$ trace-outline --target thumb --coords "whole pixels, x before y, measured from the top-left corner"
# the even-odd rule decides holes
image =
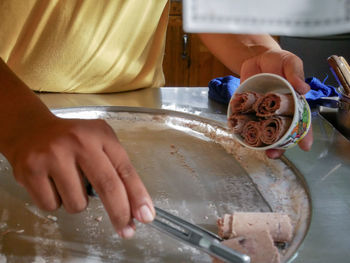
[[[305,81],[305,77],[303,67],[303,63],[301,59],[295,55],[291,53],[285,58],[284,65],[284,73],[287,79],[298,93],[302,95],[307,93],[310,89],[310,87]]]

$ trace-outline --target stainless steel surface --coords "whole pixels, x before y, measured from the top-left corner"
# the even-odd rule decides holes
[[[346,137],[349,139],[350,137],[350,97],[344,94],[344,91],[341,86],[338,90],[339,96],[340,97],[323,99],[319,100],[319,105],[320,103],[319,110],[320,114],[323,116]]]
[[[336,112],[336,121],[340,131],[347,137],[350,138],[350,79],[350,75],[349,66],[345,58],[341,56],[339,57],[336,55],[331,55],[327,60],[330,66],[332,72],[339,85],[338,91],[339,95],[338,108]]]
[[[349,66],[345,58],[341,56],[339,58],[341,63],[340,64],[340,68],[343,74],[344,78],[345,78],[348,85],[349,87],[350,85],[350,75]],[[350,95],[349,93],[348,95]]]
[[[193,224],[192,224],[157,207],[155,207],[156,212],[156,216],[154,220],[151,224],[151,226],[168,235],[183,242],[190,244],[190,245],[202,250],[207,253],[226,262],[237,263],[250,263],[250,257],[233,250],[221,244],[222,239],[215,234]]]
[[[314,141],[313,146],[310,152],[305,152],[296,147],[288,150],[285,155],[291,163],[296,166],[303,175],[309,187],[312,203],[312,218],[310,227],[306,237],[292,262],[299,263],[318,263],[341,262],[348,262],[350,257],[350,252],[349,248],[350,240],[350,226],[349,222],[350,216],[350,142],[336,129],[319,114],[315,112],[312,117]],[[200,88],[189,91],[176,88],[168,88],[161,90],[165,98],[164,104],[165,108],[171,100],[175,109],[180,110],[186,105],[190,104],[191,98],[202,98],[202,105],[196,104],[196,107],[201,106],[203,110],[200,115],[206,115],[212,118],[219,119],[226,112],[222,109],[222,105],[208,101],[207,96],[207,88]],[[174,94],[178,94],[172,100],[170,99]],[[224,123],[226,118],[221,118]]]
[[[345,95],[343,90],[341,89],[340,88],[339,102],[339,106],[337,114],[337,123],[340,129],[340,131],[342,131],[345,136],[350,137],[350,99],[349,95]]]
[[[217,217],[232,211],[258,211],[266,209],[254,186],[242,170],[246,170],[263,193],[274,211],[283,211],[291,215],[296,234],[288,249],[282,251],[284,260],[291,258],[305,236],[309,222],[309,200],[305,186],[301,180],[301,176],[282,161],[272,161],[248,151],[233,142],[231,133],[224,128],[220,122],[190,114],[173,111],[138,107],[80,107],[54,110],[58,116],[68,118],[105,118],[116,132],[147,187],[156,205],[174,213],[213,232],[217,231],[216,226]],[[45,213],[35,208],[24,190],[15,183],[8,165],[3,159],[2,164],[0,197],[2,208],[1,220],[3,234],[1,251],[8,261],[17,262],[40,260],[72,262],[86,261],[101,262],[147,262],[151,261],[172,262],[190,261],[195,262],[210,262],[210,258],[205,254],[152,231],[149,227],[139,224],[136,237],[130,241],[122,241],[115,233],[101,204],[98,199],[92,199],[88,208],[85,212],[75,215],[69,215],[62,209],[54,213]],[[279,192],[276,196],[274,190]]]
[[[320,262],[324,263],[329,262],[348,262],[350,255],[349,247],[350,241],[350,227],[348,223],[350,216],[350,182],[349,178],[350,168],[350,145],[349,141],[321,116],[317,115],[313,119],[313,129],[315,140],[311,152],[305,154],[296,149],[291,149],[286,153],[286,157],[294,163],[302,172],[309,186],[312,200],[313,213],[310,228],[305,240],[294,262]]]
[[[291,258],[305,236],[309,223],[309,199],[307,193],[307,187],[298,172],[283,162],[269,160],[262,154],[243,148],[233,140],[233,135],[218,122],[209,119],[174,111],[137,107],[79,107],[53,110],[58,116],[66,118],[102,118],[106,119],[118,135],[121,141],[151,194],[155,204],[167,209],[212,231],[217,231],[216,224],[216,217],[235,211],[272,211],[288,213],[292,219],[295,235],[287,250],[283,250],[282,259],[286,261]],[[177,262],[192,256],[190,261],[207,262],[207,258],[193,252],[188,255],[175,255],[171,252],[173,248],[173,244],[168,243],[158,237],[158,245],[160,250],[166,248],[165,258],[170,255],[166,262]],[[140,250],[137,257],[133,256],[135,247],[121,242],[121,247],[130,252],[127,260],[145,261],[144,255]],[[149,259],[157,260],[160,256],[156,253],[150,253]],[[135,244],[143,244],[143,235],[140,239],[134,239]],[[154,240],[154,235],[144,232],[148,239]],[[104,241],[100,244],[102,250],[106,249]],[[143,250],[151,249],[149,243]],[[267,207],[265,199],[269,200]],[[254,187],[259,186],[259,191]],[[264,195],[262,199],[260,192]]]
[[[314,144],[311,152],[303,152],[297,147],[288,150],[285,155],[292,164],[300,171],[309,187],[312,203],[312,219],[307,234],[292,262],[324,263],[335,262],[347,262],[350,257],[350,226],[349,222],[350,214],[350,142],[321,116],[316,113],[313,117]],[[14,184],[6,185],[1,184],[2,201],[7,200],[8,209],[17,209],[13,216],[1,211],[1,251],[15,249],[19,257],[27,254],[34,255],[39,252],[46,256],[55,252],[58,259],[61,255],[56,246],[55,241],[45,237],[52,235],[63,236],[70,231],[74,233],[84,230],[85,245],[83,249],[91,251],[91,259],[99,259],[98,240],[92,239],[102,234],[102,230],[112,231],[105,218],[102,219],[103,228],[93,219],[103,213],[103,208],[99,206],[96,200],[92,200],[90,205],[95,209],[93,214],[88,210],[82,214],[83,220],[77,220],[75,216],[67,216],[70,224],[63,234],[55,232],[57,222],[40,217],[34,217],[30,209],[35,209],[25,201],[28,197],[22,189]],[[128,93],[104,95],[76,94],[39,94],[42,100],[51,108],[98,105],[121,106],[134,106],[161,109],[170,109],[204,117],[224,123],[226,122],[226,106],[208,100],[207,88],[163,88],[143,90]],[[24,237],[32,231],[39,231],[42,237],[36,247],[28,251],[26,238],[18,242],[14,231],[4,235],[6,227],[20,232],[23,226],[16,223],[21,219],[28,226],[32,227]],[[67,244],[72,251],[83,253],[76,246],[75,241]],[[172,250],[176,253],[189,252],[183,246]],[[102,240],[106,242],[121,242],[113,236]],[[81,225],[90,220],[90,229],[81,229]],[[16,198],[7,195],[9,191],[15,193]],[[39,224],[44,224],[44,228],[37,228]],[[108,257],[110,250],[107,250],[104,255]],[[8,262],[17,262],[9,257]],[[6,220],[8,221],[7,225],[2,224]],[[1,168],[7,173],[5,166]],[[126,241],[130,245],[135,245],[131,242]],[[126,251],[121,251],[122,256]],[[111,250],[116,249],[110,246]],[[145,242],[149,242],[146,237]]]
[[[342,86],[345,92],[345,94],[350,94],[350,76],[347,68],[341,59],[341,58],[336,55],[333,55],[329,57],[328,56],[327,60],[331,70],[333,74],[339,85],[340,86]]]
[[[250,257],[233,250],[221,244],[223,239],[216,234],[189,222],[179,217],[169,213],[159,207],[155,207],[156,217],[150,225],[161,232],[166,234],[173,238],[190,245],[198,249],[202,250],[206,253],[220,259],[225,262],[240,263],[250,263]],[[84,178],[85,187],[88,195],[96,197],[98,196],[94,189],[88,180]]]

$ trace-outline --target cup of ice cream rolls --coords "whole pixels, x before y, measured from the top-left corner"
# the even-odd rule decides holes
[[[289,82],[281,76],[268,73],[262,73],[253,76],[244,81],[236,90],[232,97],[228,106],[227,116],[229,128],[233,131],[234,137],[236,140],[246,147],[258,150],[277,149],[286,149],[296,145],[307,133],[311,124],[311,112],[308,104],[304,97],[297,93]]]

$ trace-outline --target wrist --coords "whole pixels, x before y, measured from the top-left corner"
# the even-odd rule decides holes
[[[8,159],[12,154],[13,152],[20,143],[19,142],[23,140],[30,140],[30,136],[41,132],[48,126],[58,118],[48,110],[39,110],[37,109],[27,110],[31,107],[21,110],[13,114],[7,118],[1,120],[4,125],[0,132],[0,152],[4,154]]]

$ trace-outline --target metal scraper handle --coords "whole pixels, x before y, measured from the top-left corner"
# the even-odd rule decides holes
[[[250,257],[244,254],[242,254],[221,244],[222,239],[213,233],[206,230],[196,225],[190,223],[159,208],[155,207],[156,212],[156,216],[154,220],[150,225],[160,231],[174,238],[186,243],[199,249],[209,254],[226,262],[235,263],[250,263]]]
[[[215,234],[207,230],[196,225],[192,224],[157,207],[155,207],[156,213],[156,217],[149,225],[158,230],[170,236],[195,247],[209,254],[226,262],[233,263],[250,263],[250,257],[240,253],[221,244],[222,239]],[[84,179],[85,187],[89,196],[98,196],[89,181],[85,177]]]

